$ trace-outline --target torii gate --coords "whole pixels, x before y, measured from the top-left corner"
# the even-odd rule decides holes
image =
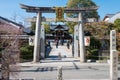
[[[20,4],[21,8],[26,10],[26,12],[37,13],[36,26],[35,34],[35,38],[34,49],[33,62],[39,62],[40,47],[40,37],[41,25],[42,19],[41,21],[42,15],[42,13],[55,13],[55,8],[51,7],[38,7],[30,6],[22,4]],[[79,26],[78,24],[79,28],[79,37],[80,51],[80,60],[81,62],[85,62],[85,52],[84,39],[84,35],[82,23],[82,12],[89,11],[97,10],[99,8],[96,6],[92,6],[90,7],[73,8],[64,8],[64,12],[67,13],[78,13],[79,14],[78,18]]]

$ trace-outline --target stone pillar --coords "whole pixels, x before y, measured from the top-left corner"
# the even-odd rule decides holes
[[[35,37],[34,50],[33,58],[33,62],[39,62],[40,56],[40,39],[41,25],[41,13],[39,11],[37,14],[36,24]]]
[[[45,57],[45,35],[44,30],[44,26],[42,24],[41,29],[41,34],[40,38],[41,36],[40,41],[40,48],[41,52],[40,50],[41,55],[40,53],[42,59],[46,58]]]
[[[116,31],[115,30],[111,30],[110,35],[110,80],[118,80],[118,53],[116,49]]]
[[[78,26],[77,24],[74,28],[74,57],[77,58],[78,58]]]
[[[118,54],[117,50],[110,50],[110,80],[118,80]]]
[[[82,13],[79,13],[79,17],[78,15],[79,19],[78,17],[79,23],[79,41],[80,53],[80,60],[81,62],[85,62],[85,51],[84,38],[84,33],[82,23]]]

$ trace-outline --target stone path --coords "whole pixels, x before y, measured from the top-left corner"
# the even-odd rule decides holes
[[[54,46],[55,43],[51,43],[51,47],[52,49],[49,55],[50,56],[58,56],[60,52],[61,54],[61,56],[66,57],[72,57],[72,47],[71,45],[69,50],[66,46],[66,44],[62,45],[59,45],[57,49],[55,44]]]

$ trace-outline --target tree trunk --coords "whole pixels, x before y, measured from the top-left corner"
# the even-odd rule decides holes
[[[9,58],[8,54],[10,53],[8,53],[5,51],[6,52],[2,52],[2,62],[1,69],[2,77],[1,75],[2,80],[9,80],[9,63],[8,58],[9,60],[8,56]]]

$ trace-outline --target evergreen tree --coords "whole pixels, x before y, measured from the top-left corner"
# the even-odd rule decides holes
[[[67,7],[70,8],[76,8],[87,7],[96,6],[96,4],[91,0],[68,0]],[[85,12],[83,16],[85,18],[97,18],[98,20],[99,16],[98,13],[95,9],[95,11],[89,12]],[[75,13],[71,14],[67,14],[68,17],[77,17],[78,15],[78,13]]]
[[[118,32],[120,32],[120,19],[116,19],[114,23],[115,27]]]
[[[87,7],[96,6],[96,4],[91,0],[68,0],[67,6],[65,7],[72,8],[76,8]],[[98,19],[99,17],[98,13],[95,9],[94,11],[88,12],[84,12],[83,16],[83,20],[87,19],[88,18],[94,18]],[[69,31],[70,33],[74,33],[74,26],[79,23],[73,23],[75,22],[70,23],[72,22],[67,22],[67,25],[70,27]],[[67,17],[76,18],[78,17],[78,13],[67,13]]]

